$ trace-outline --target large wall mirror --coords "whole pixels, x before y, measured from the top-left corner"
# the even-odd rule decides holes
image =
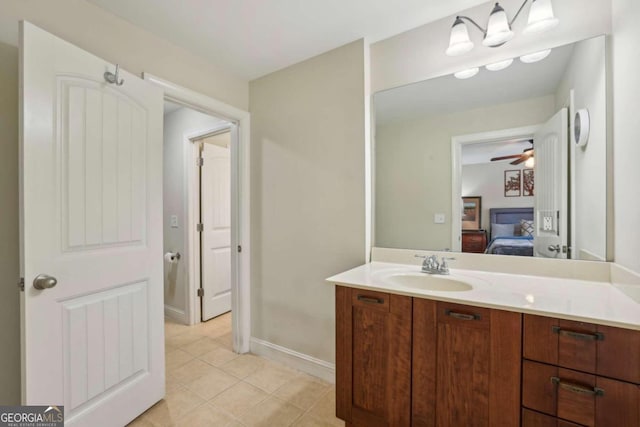
[[[434,250],[448,250],[492,254],[592,260],[607,260],[607,89],[605,37],[601,36],[508,61],[483,67],[473,77],[461,78],[449,75],[377,93],[374,97],[375,122],[374,177],[374,243],[379,247]]]

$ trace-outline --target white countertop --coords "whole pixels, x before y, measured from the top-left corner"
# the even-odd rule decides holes
[[[505,310],[594,323],[631,329],[640,330],[640,299],[634,298],[640,291],[640,287],[635,286],[627,288],[600,281],[595,281],[511,274],[452,268],[450,276],[435,276],[459,280],[471,284],[472,290],[456,292],[426,290],[390,283],[387,278],[391,275],[399,273],[420,273],[420,266],[382,262],[372,262],[333,276],[326,280],[330,283],[368,290],[387,292],[403,295]]]

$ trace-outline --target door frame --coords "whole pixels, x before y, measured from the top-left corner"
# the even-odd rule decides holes
[[[187,227],[185,227],[185,233],[187,269],[187,279],[188,285],[185,289],[187,305],[185,316],[190,325],[200,323],[202,318],[202,297],[197,296],[197,290],[201,287],[202,239],[202,234],[196,231],[197,225],[200,221],[201,200],[199,194],[201,190],[201,183],[199,179],[200,169],[197,164],[200,154],[196,140],[227,131],[231,132],[232,123],[224,123],[204,130],[187,133],[183,135],[183,144],[185,165],[187,216]],[[239,142],[231,140],[230,150]],[[233,251],[232,256],[238,252]],[[232,288],[232,296],[234,291]]]
[[[451,139],[452,177],[451,245],[451,250],[455,252],[461,252],[461,237],[462,231],[460,201],[462,197],[462,147],[475,144],[491,142],[502,140],[526,138],[533,138],[534,134],[541,126],[541,124],[479,133],[454,136]]]
[[[233,349],[238,353],[245,353],[250,351],[251,324],[250,311],[250,209],[250,113],[187,88],[180,86],[149,73],[143,71],[142,78],[164,89],[165,100],[223,119],[236,125],[238,134],[237,143],[231,146],[232,153],[231,175],[232,188],[236,188],[237,198],[232,193],[232,217],[237,225],[236,229],[231,230],[232,246],[240,245],[243,252],[231,251],[232,284],[232,321]],[[199,323],[201,318],[195,314],[197,310],[189,310],[188,317],[191,324]],[[196,293],[195,282],[192,278],[194,274],[189,274],[189,291],[193,297]],[[195,299],[189,296],[187,305],[195,304]],[[185,149],[193,150],[193,144],[187,143]],[[192,169],[196,163],[191,162]],[[192,156],[184,156],[190,160]],[[191,222],[191,215],[187,216]]]

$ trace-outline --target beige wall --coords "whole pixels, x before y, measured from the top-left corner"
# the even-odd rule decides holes
[[[452,179],[451,138],[455,136],[513,128],[544,123],[554,114],[554,95],[468,111],[397,122],[377,127],[375,139],[375,247],[441,250],[452,247],[451,234]],[[446,224],[434,224],[434,213],[446,213]]]
[[[611,26],[611,0],[564,0],[553,2],[555,15],[560,19],[560,26],[546,33],[533,36],[522,35],[522,31],[527,21],[527,8],[514,25],[516,37],[506,45],[498,50],[481,46],[482,34],[469,24],[469,33],[476,46],[469,54],[456,57],[449,57],[444,53],[448,45],[451,26],[454,20],[453,16],[433,22],[387,39],[375,43],[371,45],[372,88],[373,92],[403,85],[510,58],[552,47],[560,46],[594,36],[609,33]],[[475,18],[484,26],[491,9],[491,2],[460,12],[459,15],[465,15]],[[499,2],[512,17],[521,4],[523,0],[504,0]]]
[[[18,198],[18,49],[0,42],[0,152],[0,201],[1,209],[0,220],[0,321],[0,380],[0,405],[20,404],[20,344],[19,291],[17,285],[19,277],[19,237]]]
[[[252,127],[251,173],[252,181],[251,205],[252,213],[252,333],[254,337],[330,362],[334,362],[334,288],[325,282],[324,278],[364,263],[365,227],[365,133],[364,101],[365,91],[365,44],[360,40],[256,80],[250,83],[250,107]]]
[[[181,108],[164,116],[163,172],[163,199],[164,221],[163,228],[164,252],[179,252],[185,255],[177,264],[164,264],[165,309],[174,318],[188,323],[189,319],[184,316],[187,305],[186,297],[188,286],[188,232],[186,228],[188,223],[187,212],[187,184],[188,180],[186,167],[187,155],[184,138],[195,133],[210,130],[222,124],[222,120],[185,108]],[[169,218],[175,214],[178,218],[178,228],[171,227]]]
[[[17,46],[18,42],[18,20],[26,20],[68,41],[113,63],[118,63],[126,70],[139,75],[143,71],[148,72],[245,110],[248,106],[248,82],[225,71],[221,67],[211,63],[124,20],[84,0],[2,0],[0,8],[0,41]]]
[[[613,0],[613,35],[612,40],[613,70],[614,171],[614,194],[615,258],[616,262],[635,271],[640,273],[640,186],[640,168],[638,164],[640,160],[640,144],[637,139],[640,134],[640,121],[637,116],[640,105],[640,75],[638,71],[640,64],[640,2],[636,0]]]

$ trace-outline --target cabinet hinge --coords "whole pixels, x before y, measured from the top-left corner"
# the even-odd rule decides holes
[[[243,246],[239,245],[237,247],[237,252],[240,253],[242,252],[242,247]]]
[[[25,280],[22,276],[19,281],[18,286],[20,290],[20,291],[24,292],[25,288]]]
[[[202,167],[204,163],[204,159],[201,157],[200,156],[197,160],[197,166]]]
[[[197,224],[197,232],[203,232],[204,228],[203,229],[203,224],[201,223],[199,224]]]
[[[202,288],[198,288],[197,292],[197,296],[199,297],[203,297],[204,295],[204,289]]]

